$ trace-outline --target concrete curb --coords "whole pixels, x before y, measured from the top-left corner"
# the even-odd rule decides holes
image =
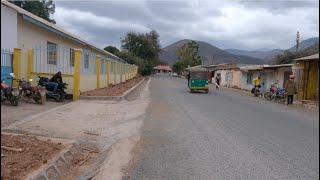
[[[67,139],[55,138],[50,138],[52,142],[65,144],[65,148],[57,155],[51,159],[45,164],[41,166],[27,175],[26,180],[42,180],[61,179],[62,177],[72,165],[72,162],[75,158],[81,151],[79,147],[80,143],[76,141]],[[38,136],[34,136],[41,140],[45,141],[49,138],[48,137]],[[20,134],[2,132],[3,134],[17,136],[22,134]]]
[[[62,179],[62,177],[70,168],[73,165],[72,162],[75,158],[80,152],[81,151],[78,147],[78,143],[73,143],[71,147],[64,149],[61,153],[50,160],[46,166],[42,167],[38,170],[30,174],[26,179],[31,180],[45,180],[58,179]]]
[[[94,100],[111,101],[119,101],[124,99],[130,95],[135,89],[145,81],[145,78],[143,78],[140,82],[128,90],[123,94],[120,96],[81,96],[81,94],[79,100]]]

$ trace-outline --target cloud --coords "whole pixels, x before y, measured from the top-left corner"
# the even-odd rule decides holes
[[[56,1],[56,11],[53,17],[57,22],[57,25],[102,48],[108,45],[112,45],[120,47],[120,38],[125,36],[128,31],[132,31],[145,33],[153,29],[159,33],[161,45],[164,47],[180,39],[191,39],[205,41],[221,48],[258,49],[269,48],[287,48],[293,45],[296,32],[299,30],[301,39],[306,39],[312,37],[318,36],[319,30],[319,2],[310,0],[308,1],[278,1],[242,0],[216,1],[212,0],[184,1],[180,0],[176,1],[145,1],[140,0],[132,1]]]

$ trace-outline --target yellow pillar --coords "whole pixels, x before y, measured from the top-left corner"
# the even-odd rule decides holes
[[[116,80],[117,70],[117,62],[115,61],[113,65],[114,67],[114,84],[116,84]]]
[[[132,79],[130,77],[130,65],[128,65],[128,79]]]
[[[126,82],[125,69],[126,64],[122,64],[122,71],[123,77],[123,81]]]
[[[21,71],[21,49],[18,48],[14,48],[13,61],[13,72],[15,76],[15,78],[22,78],[20,77]],[[16,81],[13,81],[13,86],[17,86],[20,84]]]
[[[126,65],[126,72],[127,80],[129,80],[128,71],[128,65]]]
[[[122,72],[123,74],[122,67],[122,63],[120,63],[120,82],[122,82]]]
[[[96,79],[97,83],[96,81],[96,87],[97,89],[100,88],[100,68],[101,62],[100,64],[101,59],[100,55],[97,55],[96,58],[96,67],[95,65],[96,71]]]
[[[79,49],[75,49],[74,51],[75,55],[74,64],[74,68],[73,85],[73,99],[74,101],[79,99],[80,91],[80,72],[81,56],[81,50]]]
[[[109,86],[110,80],[109,81],[110,77],[110,62],[108,59],[106,62],[106,72],[107,86]]]
[[[135,69],[135,76],[137,76],[138,72],[138,66],[136,66]]]
[[[28,52],[28,68],[27,75],[27,79],[31,79],[32,75],[31,77],[31,74],[33,70],[33,49],[29,49]]]
[[[131,79],[131,65],[129,65],[129,66],[128,69],[129,67],[128,73],[129,71],[128,75],[129,73],[129,79]]]

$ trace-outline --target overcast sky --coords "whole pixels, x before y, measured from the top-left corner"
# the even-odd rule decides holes
[[[128,31],[143,32],[148,32],[153,29],[159,33],[162,48],[181,39],[190,39],[204,41],[223,49],[228,48],[232,48],[252,50],[259,49],[273,49],[278,48],[285,49],[294,45],[296,33],[299,29],[301,40],[319,36],[319,0],[307,0],[303,1],[291,0],[282,1],[278,0],[196,0],[189,1],[185,0],[178,0],[174,1],[166,0],[150,1],[136,0],[105,1],[101,0],[91,1],[68,1],[54,0],[56,7],[55,13],[52,17],[56,20],[57,25],[74,34],[96,45],[101,48],[110,45],[120,48],[120,38],[125,36]]]

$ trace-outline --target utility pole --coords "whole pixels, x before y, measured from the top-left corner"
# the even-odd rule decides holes
[[[299,43],[299,31],[297,31],[296,44],[296,53],[298,51]]]

